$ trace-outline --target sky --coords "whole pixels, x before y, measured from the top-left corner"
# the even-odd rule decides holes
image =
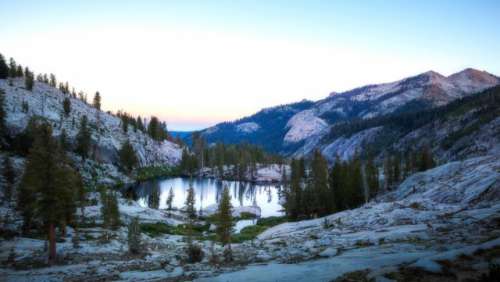
[[[368,84],[388,82],[432,70],[448,75],[468,67],[478,68],[500,76],[500,1],[469,1],[461,0],[415,1],[398,0],[388,1],[246,0],[112,1],[50,1],[0,0],[0,53],[39,73],[55,73],[59,81],[67,81],[78,90],[83,90],[91,97],[96,90],[102,94],[104,110],[121,110],[144,117],[155,115],[166,121],[170,130],[193,130],[249,115],[263,108],[307,99],[314,100],[322,99],[332,92],[340,92]]]

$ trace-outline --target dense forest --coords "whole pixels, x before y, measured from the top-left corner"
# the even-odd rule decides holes
[[[218,143],[208,145],[202,135],[197,132],[192,135],[192,147],[189,151],[186,147],[183,151],[181,162],[179,166],[181,173],[188,175],[194,175],[199,169],[208,168],[213,171],[220,177],[224,175],[226,170],[231,169],[231,178],[235,180],[249,180],[246,174],[254,175],[258,165],[275,164],[285,164],[285,159],[279,155],[267,152],[258,146],[247,144],[230,144]]]
[[[407,177],[416,172],[428,170],[436,165],[429,149],[424,147],[421,151],[399,153],[388,155],[384,162],[382,171],[377,167],[371,158],[364,160],[356,156],[352,160],[342,161],[337,157],[330,169],[326,160],[318,150],[314,152],[312,159],[308,160],[302,159],[291,159],[291,175],[283,175],[284,188],[282,194],[284,198],[284,207],[287,217],[291,220],[298,220],[306,218],[315,218],[348,209],[353,209],[367,202],[382,192],[391,191]]]

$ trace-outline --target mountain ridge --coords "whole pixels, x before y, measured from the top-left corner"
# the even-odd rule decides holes
[[[277,126],[272,118],[259,123],[254,117],[263,111],[269,112],[271,117],[274,110],[288,106],[284,105],[264,109],[253,115],[230,122],[221,123],[201,131],[203,135],[209,142],[228,141],[224,136],[235,135],[237,128],[243,122],[254,122],[256,130],[243,135],[236,134],[240,138],[232,138],[229,143],[236,143],[247,142],[262,146],[268,150],[290,155],[303,149],[303,145],[315,138],[320,138],[328,133],[328,128],[334,124],[359,118],[367,119],[399,111],[403,112],[435,107],[445,105],[455,100],[500,84],[500,78],[487,72],[471,68],[467,68],[447,76],[445,76],[432,70],[392,82],[366,85],[339,93],[333,92],[323,99],[313,102],[308,106],[290,116],[284,125]],[[254,139],[251,133],[256,133],[260,130],[265,130],[267,126],[277,127],[280,134],[264,142]],[[219,130],[217,136],[212,133]],[[224,124],[223,132],[219,131]],[[277,136],[281,140],[276,140]]]

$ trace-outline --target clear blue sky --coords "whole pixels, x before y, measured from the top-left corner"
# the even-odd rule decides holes
[[[71,84],[90,93],[101,90],[104,108],[112,110],[123,109],[135,114],[155,114],[166,120],[172,129],[194,129],[250,114],[264,107],[304,99],[321,99],[333,91],[341,91],[370,83],[386,82],[432,69],[447,75],[470,66],[500,75],[500,1],[292,1],[44,1],[0,0],[0,52],[39,72],[53,72]]]

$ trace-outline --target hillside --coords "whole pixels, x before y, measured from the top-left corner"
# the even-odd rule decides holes
[[[295,156],[309,153],[314,149],[320,149],[325,157],[331,160],[338,156],[342,159],[349,159],[357,152],[365,155],[380,156],[384,153],[413,151],[427,147],[431,149],[435,157],[442,163],[478,156],[499,154],[500,150],[500,87],[497,86],[471,96],[459,99],[444,106],[410,112],[399,112],[368,119],[357,119],[350,122],[335,124],[329,128],[329,132],[316,140],[306,143],[302,152],[297,152]]]
[[[358,119],[367,119],[395,113],[405,113],[428,109],[445,105],[455,100],[484,90],[500,83],[500,78],[483,71],[471,69],[467,69],[446,77],[438,73],[431,71],[412,77],[389,83],[365,86],[341,93],[333,93],[325,99],[312,103],[302,104],[300,111],[288,111],[288,115],[282,115],[281,112],[268,111],[268,115],[264,115],[260,112],[252,116],[233,122],[220,124],[203,131],[203,135],[211,142],[221,141],[234,143],[247,142],[264,146],[266,149],[287,154],[302,155],[317,147],[317,142],[330,132],[330,127],[340,122],[347,122]],[[276,134],[266,136],[264,142],[262,133],[271,131]],[[242,130],[241,128],[247,128],[250,121],[252,130]]]
[[[42,82],[36,82],[32,91],[25,90],[23,78],[12,79],[12,85],[9,84],[8,80],[0,79],[0,87],[5,93],[5,101],[7,134],[12,140],[26,128],[31,118],[42,118],[50,122],[53,126],[53,133],[57,138],[64,129],[70,143],[74,144],[79,128],[80,121],[83,116],[87,117],[91,132],[92,145],[91,154],[92,159],[99,163],[114,166],[119,166],[118,151],[126,140],[129,140],[137,155],[140,166],[165,165],[174,165],[179,162],[181,155],[181,149],[178,145],[168,141],[157,142],[152,139],[148,135],[139,130],[135,130],[130,126],[126,133],[122,128],[122,122],[119,117],[99,110],[86,103]],[[64,116],[63,103],[64,98],[69,98],[71,102],[71,111],[68,116]]]

